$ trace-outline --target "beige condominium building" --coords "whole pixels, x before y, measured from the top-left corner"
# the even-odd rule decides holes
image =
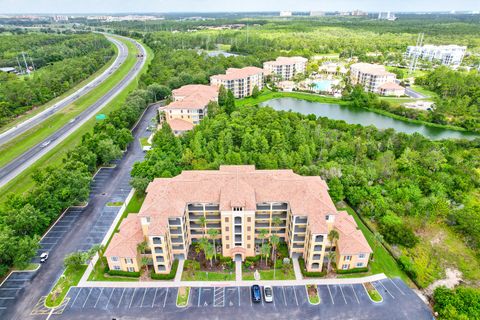
[[[138,270],[140,257],[136,250],[138,242],[147,241],[150,249],[147,254],[152,259],[155,273],[169,273],[174,259],[186,258],[191,243],[207,236],[210,229],[218,230],[217,244],[221,247],[221,255],[243,260],[247,257],[259,254],[261,229],[266,229],[267,235],[276,234],[287,244],[290,256],[304,256],[307,271],[321,271],[330,250],[335,250],[337,268],[344,269],[366,267],[372,250],[352,217],[343,211],[338,211],[329,196],[327,184],[318,176],[299,176],[291,170],[255,170],[254,166],[244,165],[242,166],[220,166],[220,170],[184,171],[174,178],[158,178],[149,184],[146,197],[138,215],[130,215],[121,223],[119,232],[115,234],[105,254],[110,269],[127,271]],[[329,243],[328,234],[333,229],[337,230],[340,236],[334,244]]]
[[[391,84],[395,84],[396,78],[395,74],[387,71],[383,65],[379,65],[366,63],[355,63],[350,66],[350,78],[353,84],[361,84],[366,91],[375,93],[379,94],[383,94],[386,92],[391,93],[389,90]],[[388,88],[385,88],[385,84],[389,84],[387,86]],[[396,91],[398,93],[398,87]],[[382,92],[382,87],[384,89]],[[394,86],[397,87],[398,85]]]
[[[171,127],[173,132],[177,135],[192,129],[194,125],[199,123],[207,113],[207,107],[210,101],[218,101],[218,88],[206,85],[186,85],[172,91],[172,102],[165,106],[159,107],[159,112],[164,114],[164,119]]]
[[[236,99],[246,97],[251,95],[256,85],[260,91],[263,87],[264,75],[264,70],[260,68],[249,66],[251,67],[237,68],[231,68],[227,69],[225,74],[216,75],[210,76],[210,82],[212,86],[219,87],[223,85],[226,89],[232,91]]]
[[[282,80],[290,80],[296,75],[305,73],[308,60],[307,58],[296,56],[294,57],[279,57],[274,61],[268,61],[263,64],[264,69],[267,74],[274,74],[278,76]]]

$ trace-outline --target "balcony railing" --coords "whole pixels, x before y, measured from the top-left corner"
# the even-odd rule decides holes
[[[199,224],[191,222],[190,223],[190,229],[203,229],[203,226]]]
[[[176,238],[171,238],[171,242],[174,243],[182,243],[184,242],[182,237],[174,237]]]
[[[220,228],[221,226],[221,224],[219,223],[207,223],[207,228]]]
[[[256,209],[257,210],[268,210],[266,211],[270,210],[270,205],[265,205],[267,204],[263,205],[264,204],[260,205],[257,204]]]
[[[281,204],[278,205],[278,204],[273,205],[272,208],[274,210],[286,210],[288,207],[289,206],[285,203]]]
[[[294,230],[295,233],[304,233],[306,232],[306,228],[304,227],[300,227],[296,226]]]
[[[189,204],[188,206],[188,210],[191,211],[203,211],[203,206],[201,205],[197,205]]]
[[[296,217],[295,219],[295,223],[298,224],[306,224],[307,222],[307,218],[305,217]]]
[[[305,247],[303,246],[305,245],[301,244],[294,243],[293,246],[294,249],[302,249]]]
[[[181,225],[180,218],[169,218],[168,221],[169,225],[174,226],[179,226]]]
[[[300,236],[294,235],[293,241],[299,241],[303,242],[305,241],[305,237],[304,236]]]
[[[153,244],[162,244],[161,238],[155,237],[153,239]]]
[[[170,234],[183,234],[183,233],[182,229],[179,228],[175,229],[170,228]]]
[[[269,223],[255,223],[255,228],[268,228],[270,226]]]
[[[255,217],[255,219],[259,220],[262,219],[270,219],[270,214],[256,214]]]
[[[209,214],[211,215],[206,215],[206,219],[209,220],[220,220],[221,217],[220,214]]]

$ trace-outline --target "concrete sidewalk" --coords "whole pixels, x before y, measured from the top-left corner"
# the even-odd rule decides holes
[[[297,256],[296,258],[295,256],[292,260],[293,267],[295,275],[296,280],[302,280],[303,278],[303,277],[299,264]]]
[[[356,278],[328,279],[314,279],[292,280],[277,280],[243,281],[160,281],[126,282],[89,281],[83,281],[78,284],[78,287],[94,287],[117,288],[151,288],[174,287],[188,286],[191,287],[218,287],[241,286],[250,286],[254,284],[276,286],[289,286],[313,284],[322,285],[351,284],[358,284],[385,279],[387,278],[383,273],[366,277]]]

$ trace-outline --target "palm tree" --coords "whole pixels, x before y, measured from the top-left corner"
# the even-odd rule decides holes
[[[137,250],[140,254],[144,254],[148,248],[149,247],[147,242],[145,241],[142,242],[137,245]]]
[[[275,279],[275,275],[276,259],[276,255],[275,251],[280,241],[280,239],[277,235],[273,235],[270,237],[270,241],[272,248],[272,257],[274,265],[274,281]]]
[[[261,229],[259,233],[259,238],[262,240],[261,245],[261,251],[264,245],[264,241],[268,232],[266,229]],[[261,253],[261,262],[262,260],[262,256],[263,256]]]
[[[329,272],[331,267],[331,262],[333,258],[334,260],[335,254],[334,250],[333,252],[332,250],[333,245],[334,246],[336,242],[339,238],[339,232],[334,229],[332,229],[329,233],[327,237],[330,243],[330,250],[328,255],[329,257],[327,268],[327,272]],[[332,259],[330,259],[330,256],[332,255]]]
[[[211,229],[207,231],[210,237],[213,241],[214,257],[215,261],[216,259],[216,242],[215,238],[218,236],[219,232],[217,229]]]
[[[142,257],[141,260],[141,265],[142,269],[144,266],[146,270],[147,275],[149,270],[148,266],[150,263],[152,259],[147,257]]]
[[[86,256],[89,261],[90,261],[89,263],[90,265],[93,261],[93,257],[95,256],[95,254],[99,253],[101,249],[103,246],[99,244],[95,244],[86,252]],[[102,261],[102,265],[103,267],[103,263]],[[100,257],[100,254],[99,255]]]
[[[272,223],[275,228],[277,228],[282,224],[282,220],[277,216],[275,216],[274,218],[273,216]]]
[[[210,260],[211,264],[211,267],[213,267],[213,257],[215,253],[213,247],[213,245],[207,241],[206,244],[207,242],[205,249],[205,255],[208,260]]]
[[[270,243],[264,243],[261,248],[261,255],[264,256],[265,256],[266,262],[266,266],[268,266],[268,259],[270,252],[270,247],[271,247]]]
[[[207,217],[203,216],[199,218],[200,223],[203,229],[204,234],[205,236],[207,232],[206,231],[206,227],[207,223],[206,218]]]
[[[331,250],[330,250],[328,254],[328,258],[327,273],[330,272],[331,266],[331,261],[336,259],[336,252]]]

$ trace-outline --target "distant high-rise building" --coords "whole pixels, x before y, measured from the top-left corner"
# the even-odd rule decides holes
[[[368,14],[369,13],[359,10],[355,10],[351,12],[351,15],[354,16],[367,16]]]
[[[325,12],[323,11],[311,11],[310,14],[310,16],[325,16]]]
[[[290,11],[281,11],[279,15],[281,17],[288,17],[292,16],[292,12]]]
[[[393,12],[392,14],[389,10],[388,12],[380,12],[378,16],[378,20],[382,20],[395,21],[397,18]]]

